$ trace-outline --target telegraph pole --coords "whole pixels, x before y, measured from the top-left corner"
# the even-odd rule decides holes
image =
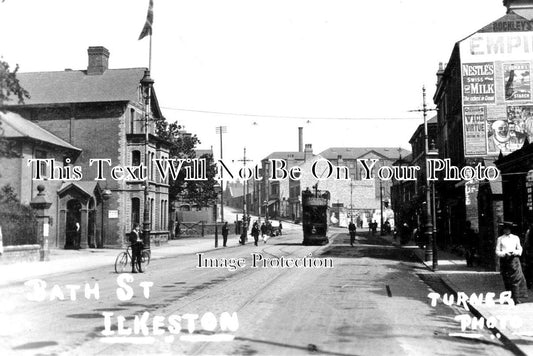
[[[350,183],[350,220],[353,224],[353,180],[351,180]]]
[[[383,226],[383,192],[382,181],[381,179],[379,180],[380,184],[380,235],[382,236],[384,235]]]
[[[436,241],[433,235],[432,200],[430,182],[428,178],[428,160],[429,148],[427,120],[427,111],[436,111],[436,109],[428,109],[426,103],[426,91],[425,86],[422,87],[423,101],[423,105],[422,109],[415,110],[411,110],[411,112],[422,112],[424,121],[424,137],[425,145],[424,156],[426,167],[426,183],[425,187],[426,195],[426,212],[425,221],[426,219],[425,232],[427,243],[425,253],[425,261],[432,261],[432,267],[435,271],[437,267],[436,250]]]
[[[247,200],[247,195],[248,179],[246,179],[246,180],[243,184],[243,232],[244,236],[246,236],[248,227],[247,224],[248,219]],[[243,159],[238,161],[243,162],[244,169],[246,167],[246,163],[253,161],[246,158],[246,147],[244,147],[244,152]]]
[[[222,141],[223,133],[227,133],[227,129],[226,126],[217,126],[216,129],[216,133],[220,133],[220,160],[223,161],[223,139]],[[223,206],[224,206],[223,202],[224,188],[223,173],[223,169],[221,168],[220,176],[221,196],[221,222],[224,223],[224,213]]]

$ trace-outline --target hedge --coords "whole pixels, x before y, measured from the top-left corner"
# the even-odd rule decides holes
[[[33,211],[29,206],[24,206],[17,202],[2,202],[0,205],[0,225],[2,228],[3,246],[8,246],[34,244],[38,244],[39,242],[37,236],[37,221]]]

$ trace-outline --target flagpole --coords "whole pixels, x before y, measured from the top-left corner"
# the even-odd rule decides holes
[[[150,32],[149,45],[149,71],[151,71],[152,52],[152,35]]]

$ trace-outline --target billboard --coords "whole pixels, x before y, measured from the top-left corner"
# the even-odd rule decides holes
[[[461,78],[463,114],[463,125],[464,151],[466,156],[476,156],[497,155],[501,152],[505,154],[512,152],[522,147],[526,137],[532,143],[533,133],[533,102],[530,72],[533,61],[533,32],[493,32],[483,33],[479,32],[460,42]]]

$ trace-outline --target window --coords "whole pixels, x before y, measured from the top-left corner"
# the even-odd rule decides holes
[[[160,226],[163,226],[163,213],[164,207],[164,203],[161,199],[160,204],[160,213],[159,222]]]
[[[40,165],[40,169],[41,177],[42,179],[46,179],[48,177],[47,174],[47,164],[44,162],[43,161]],[[47,157],[47,151],[37,150],[35,152],[35,158],[38,159],[46,159]]]
[[[135,109],[131,108],[130,111],[130,132],[131,134],[135,133],[135,119],[136,121]]]
[[[131,165],[133,166],[137,166],[141,165],[141,155],[140,151],[136,150],[135,150],[131,152]]]
[[[132,198],[131,201],[131,219],[132,225],[136,223],[140,223],[140,199],[138,198]]]
[[[150,153],[149,155],[150,159],[150,180],[154,181],[154,153]]]
[[[150,218],[151,228],[154,229],[153,223],[155,219],[154,218],[154,200],[153,198],[149,200],[150,204],[150,208],[149,206],[150,212]]]

